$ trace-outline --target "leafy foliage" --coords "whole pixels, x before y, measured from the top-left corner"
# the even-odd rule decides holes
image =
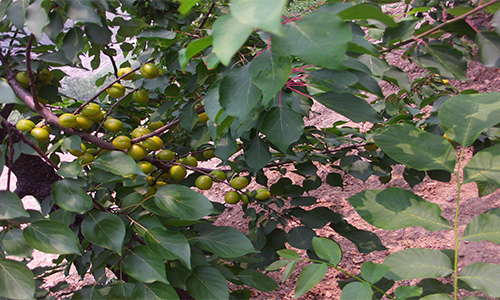
[[[325,183],[342,189],[344,174],[363,180],[375,175],[382,183],[390,183],[394,164],[405,165],[404,179],[413,187],[427,178],[449,182],[453,174],[459,192],[463,183],[476,182],[481,196],[500,188],[498,134],[499,115],[498,92],[458,91],[448,80],[464,80],[471,50],[476,47],[480,62],[487,66],[499,67],[499,1],[323,1],[247,0],[215,1],[197,0],[115,1],[61,0],[56,1],[22,0],[0,2],[0,60],[1,124],[0,167],[5,166],[19,178],[16,192],[0,191],[0,298],[44,298],[49,294],[39,286],[52,270],[32,270],[8,256],[31,257],[32,249],[59,255],[54,269],[75,266],[80,276],[91,273],[97,281],[74,292],[73,298],[179,299],[187,293],[196,299],[250,299],[250,287],[267,293],[280,287],[264,271],[284,270],[280,281],[287,281],[301,260],[311,262],[298,273],[294,298],[299,298],[320,282],[331,267],[352,277],[342,285],[341,299],[413,299],[457,299],[460,289],[479,290],[488,296],[499,297],[498,265],[476,262],[458,271],[459,240],[500,242],[498,210],[487,211],[468,223],[462,237],[458,233],[460,221],[444,219],[439,206],[401,187],[363,191],[347,199],[359,215],[372,225],[388,230],[419,226],[429,231],[452,230],[456,239],[454,249],[407,249],[390,254],[381,265],[365,261],[358,276],[341,268],[342,250],[335,240],[318,236],[316,230],[326,227],[353,242],[362,254],[386,249],[374,232],[357,229],[327,205],[317,205],[312,192]],[[232,189],[227,205],[241,205],[248,223],[247,233],[216,223],[218,216],[227,213],[221,199],[208,198],[192,187],[200,175],[208,176],[207,182]],[[318,127],[307,124],[314,100],[349,120]],[[429,71],[424,76],[412,79],[386,58],[396,51]],[[48,141],[15,126],[20,119],[30,119],[50,137]],[[468,18],[474,14],[493,15],[491,25],[496,31],[478,29]],[[41,211],[25,210],[20,198],[33,194],[41,204]],[[381,5],[395,3],[405,8],[402,19],[384,12]],[[242,175],[254,183],[248,187],[231,186],[231,178]],[[398,280],[423,279],[418,285],[397,287],[388,293]],[[384,94],[379,84],[383,80],[398,87],[393,94]],[[213,170],[197,164],[215,157],[221,161]],[[474,157],[464,166],[464,147],[474,147]],[[73,162],[59,162],[59,154],[73,153]],[[287,176],[290,171],[304,178],[296,185]],[[271,170],[282,175],[276,182],[267,177]],[[435,279],[451,277],[454,283],[444,285]],[[123,97],[107,89],[118,84]],[[139,100],[134,92],[140,90],[148,95]],[[291,248],[306,250],[307,259]],[[325,179],[318,170],[331,168]],[[228,281],[242,289],[230,291]]]

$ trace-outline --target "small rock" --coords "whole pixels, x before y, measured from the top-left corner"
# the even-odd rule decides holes
[[[358,264],[360,264],[364,262],[364,258],[362,257],[356,257],[353,259],[353,263]]]
[[[325,294],[326,298],[331,298],[332,294],[330,291],[327,291]]]
[[[448,202],[450,202],[454,201],[455,198],[452,196],[448,196],[444,199]]]

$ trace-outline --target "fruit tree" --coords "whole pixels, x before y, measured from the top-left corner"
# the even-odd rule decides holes
[[[1,0],[0,5],[0,101],[1,128],[0,165],[17,178],[16,190],[0,190],[0,298],[26,299],[47,297],[61,287],[42,289],[43,279],[55,272],[67,272],[73,265],[81,276],[90,273],[96,281],[75,291],[72,297],[88,299],[187,299],[250,299],[252,288],[266,293],[280,287],[268,274],[281,269],[283,282],[288,279],[299,261],[307,261],[296,281],[295,297],[300,297],[322,280],[329,267],[345,272],[351,278],[342,284],[342,299],[456,299],[468,291],[479,291],[483,296],[500,297],[500,265],[478,261],[458,269],[460,241],[500,243],[500,208],[485,211],[466,225],[459,219],[461,185],[475,181],[481,197],[500,188],[500,130],[500,92],[458,91],[451,83],[466,79],[467,62],[476,59],[487,67],[500,67],[500,0],[481,1],[391,0],[342,1],[252,0],[53,0]],[[455,218],[444,219],[440,207],[406,189],[393,187],[359,192],[347,200],[361,217],[374,226],[388,230],[419,226],[431,231],[452,231],[454,238],[452,249],[410,248],[388,255],[382,263],[366,262],[357,275],[339,267],[343,252],[334,239],[318,236],[317,229],[327,227],[351,241],[362,254],[385,249],[384,244],[374,233],[356,228],[331,208],[319,205],[310,193],[324,184],[342,188],[344,174],[363,180],[375,175],[382,183],[390,182],[394,165],[404,165],[404,178],[411,188],[426,178],[448,182],[455,177],[457,194]],[[249,228],[244,233],[230,226],[217,226],[213,223],[230,205],[241,205]],[[320,127],[307,124],[313,103],[318,103],[348,119]],[[386,58],[392,54],[416,63],[428,71],[422,76],[411,78]],[[60,255],[52,267],[31,270],[26,266],[33,250]],[[216,186],[224,186],[229,193],[212,202],[200,192]],[[42,210],[26,210],[20,199],[30,194],[39,201]],[[82,69],[99,74],[93,85],[83,86]],[[79,96],[64,92],[69,84],[80,88]],[[220,162],[212,169],[198,162],[215,159]],[[465,164],[464,149],[473,148],[474,156]],[[381,91],[381,81],[394,86],[393,92]],[[424,279],[412,286],[401,285],[402,280]],[[59,161],[60,154],[70,153],[74,159]],[[304,178],[292,183],[290,172]],[[318,169],[330,170],[327,176],[320,176]],[[267,178],[272,170],[281,178]]]

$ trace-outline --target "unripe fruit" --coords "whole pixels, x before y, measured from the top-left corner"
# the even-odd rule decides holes
[[[148,187],[148,191],[147,191],[145,195],[144,193],[144,198],[147,198],[154,195],[156,193],[156,189],[152,186]]]
[[[46,130],[50,135],[52,132],[52,130],[50,126],[49,125],[45,125],[40,128],[42,128]]]
[[[198,119],[199,118],[197,122],[201,124],[205,124],[209,119],[207,114],[205,113],[207,112],[203,112],[198,115]]]
[[[155,185],[154,186],[155,190],[157,190],[163,186],[167,185],[167,183],[163,181],[157,181]]]
[[[248,186],[249,182],[247,178],[242,176],[239,176],[234,178],[230,181],[230,185],[234,188],[238,189],[242,189]]]
[[[364,146],[363,145],[364,149],[366,149],[368,151],[375,151],[379,148],[378,145],[377,145],[373,143],[369,144],[368,144]]]
[[[146,149],[142,146],[138,144],[134,144],[130,146],[127,151],[128,155],[132,157],[135,160],[140,160],[146,157],[147,153]]]
[[[214,170],[209,174],[215,177],[221,181],[223,181],[227,179],[227,177],[226,173],[220,170]]]
[[[102,111],[100,111],[100,113],[93,117],[88,117],[92,122],[96,123],[100,123],[104,118],[105,117],[105,113]]]
[[[59,123],[62,127],[67,128],[71,128],[76,126],[77,125],[76,116],[72,114],[68,113],[63,113],[59,118]]]
[[[94,156],[91,154],[87,152],[77,158],[82,161],[82,164],[87,164],[93,161],[94,160]]]
[[[142,90],[138,90],[132,93],[134,94],[132,95],[134,100],[139,103],[146,103],[149,99],[149,95],[145,90],[141,89]]]
[[[76,156],[80,156],[84,154],[85,153],[86,153],[87,148],[85,144],[81,143],[81,149],[70,149],[69,151],[72,155]]]
[[[117,83],[115,83],[110,87],[106,90],[106,91],[110,97],[116,98],[120,98],[124,96],[125,92],[125,88],[121,84]]]
[[[123,128],[123,124],[120,120],[108,117],[108,118],[104,123],[104,125],[105,129],[111,132],[115,132],[113,133],[120,132]]]
[[[37,80],[42,84],[47,84],[52,81],[52,80],[54,76],[52,72],[47,69],[42,69],[37,75]]]
[[[120,68],[117,73],[117,76],[120,77],[125,74],[131,72],[131,73],[122,78],[122,80],[132,80],[135,76],[135,72],[133,72],[132,73],[133,69],[130,67],[123,67],[125,68]]]
[[[153,137],[148,138],[142,142],[143,146],[149,150],[154,151],[161,149],[163,146],[163,140],[157,136],[153,136]]]
[[[212,178],[206,175],[202,175],[198,177],[195,182],[195,186],[201,190],[207,190],[211,188],[213,183],[213,182]]]
[[[92,120],[89,119],[89,118],[82,114],[77,114],[76,116],[76,120],[77,124],[76,127],[82,129],[89,129],[93,124]]]
[[[162,150],[157,153],[156,157],[161,160],[172,161],[174,159],[175,155],[175,153],[173,151],[169,150]]]
[[[17,80],[23,88],[28,88],[30,83],[29,77],[27,73],[28,72],[20,72],[16,74],[16,78]]]
[[[258,188],[260,189],[257,189],[255,197],[256,200],[263,201],[267,200],[271,197],[271,193],[267,189],[263,188]]]
[[[38,142],[44,142],[49,140],[49,132],[43,128],[37,127],[38,128],[33,128],[30,133]]]
[[[175,165],[170,168],[169,173],[173,179],[179,181],[185,178],[185,177],[187,173],[185,167],[179,165]]]
[[[188,156],[184,158],[183,163],[190,166],[195,167],[197,167],[198,163],[197,159],[193,156]]]
[[[148,63],[141,66],[140,71],[141,75],[145,77],[145,78],[152,79],[156,78],[159,74],[159,71],[155,64],[149,63]]]
[[[153,172],[154,168],[153,164],[149,163],[151,162],[143,161],[141,161],[137,163],[137,164],[142,171],[146,174],[151,174],[149,173]]]
[[[203,153],[203,155],[206,159],[210,159],[214,157],[215,157],[214,150],[212,149],[207,149],[209,150],[205,150]]]
[[[246,204],[247,204],[249,203],[249,199],[247,195],[243,193],[239,196],[241,197],[241,201]]]
[[[137,138],[143,135],[151,133],[151,132],[148,128],[144,127],[137,127],[132,131],[131,136],[133,138]]]
[[[148,183],[148,185],[152,186],[155,180],[155,177],[148,175],[146,178],[146,179]]]
[[[226,203],[230,204],[234,204],[238,203],[240,199],[240,195],[235,191],[230,191],[226,193],[224,199]]]
[[[120,135],[121,136],[117,136],[112,142],[115,147],[116,148],[120,150],[125,150],[131,147],[131,140],[130,138],[126,136]]]
[[[153,131],[165,125],[164,124],[162,121],[155,121],[157,122],[153,122],[149,123],[148,128],[152,131]]]
[[[30,120],[26,119],[22,119],[17,122],[16,127],[19,130],[24,132],[25,131],[30,131],[35,127],[35,123]]]
[[[81,113],[87,117],[96,117],[101,113],[101,109],[99,105],[95,103],[90,103],[83,107]]]

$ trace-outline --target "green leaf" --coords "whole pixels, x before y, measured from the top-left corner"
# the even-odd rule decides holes
[[[328,12],[317,12],[306,16],[299,21],[287,23],[284,28],[285,37],[272,35],[272,50],[283,56],[292,55],[296,56],[302,60],[320,67],[335,69],[339,69],[342,65],[347,48],[348,42],[352,39],[351,28],[338,17]]]
[[[456,152],[447,140],[439,136],[427,132],[408,124],[396,124],[388,127],[373,136],[375,142],[389,157],[414,169],[419,170],[444,170],[453,173],[455,164]]]
[[[266,267],[265,271],[274,271],[279,269],[287,265],[290,261],[286,260],[277,260]]]
[[[255,172],[261,169],[266,166],[269,162],[271,160],[272,156],[269,150],[269,146],[263,141],[261,139],[257,134],[245,147],[244,154],[245,160],[250,169]]]
[[[137,37],[138,39],[151,40],[156,40],[160,39],[171,40],[175,38],[177,34],[173,31],[167,30],[163,28],[159,27],[154,27],[142,31]]]
[[[286,83],[292,71],[291,58],[280,56],[274,52],[266,50],[253,59],[249,68],[249,73],[255,85],[263,91],[263,102],[266,107],[269,102],[283,87]]]
[[[224,65],[229,65],[232,57],[244,43],[253,30],[252,27],[239,22],[237,19],[230,15],[225,15],[218,18],[213,25],[212,29],[213,43],[213,51]]]
[[[389,267],[385,266],[386,265],[374,263],[370,261],[368,261],[364,263],[363,264],[360,271],[361,275],[364,279],[370,283],[374,284],[384,277],[384,275],[389,271]]]
[[[498,114],[500,114],[500,104],[498,100],[500,96],[500,92],[489,92],[491,93],[468,94],[459,94],[448,99],[440,108],[438,115],[446,134],[449,138],[465,147],[471,146],[480,133],[498,123]]]
[[[2,80],[0,82],[0,93],[3,97],[0,97],[0,104],[7,104],[11,103],[18,104],[24,104],[14,93],[12,89],[8,83]]]
[[[191,296],[192,296],[196,299],[215,299],[222,300],[229,299],[229,291],[228,286],[226,280],[222,274],[216,268],[210,267],[196,267],[187,281],[187,290]]]
[[[331,223],[329,226],[339,234],[343,236],[355,244],[359,252],[364,253],[370,253],[374,251],[380,251],[388,249],[383,246],[382,242],[381,242],[379,237],[374,233],[369,231],[361,230],[351,225],[345,221],[343,221],[336,223]]]
[[[325,260],[330,263],[337,266],[340,262],[342,257],[342,252],[340,246],[334,241],[330,239],[321,237],[315,237],[312,239],[312,243],[314,251],[318,257]]]
[[[421,300],[450,300],[454,299],[448,294],[441,293],[437,294],[431,294],[424,297],[418,298]],[[463,298],[464,300],[466,299],[464,298]]]
[[[462,236],[462,240],[471,241],[475,242],[485,240],[500,244],[500,208],[498,208],[479,215],[474,218],[467,226]]]
[[[416,59],[419,64],[432,72],[440,74],[444,78],[454,78],[460,80],[465,80],[467,79],[466,75],[467,63],[466,59],[463,53],[452,46],[452,45],[436,44],[425,45],[425,53],[416,55]]]
[[[384,261],[383,265],[387,266],[391,269],[385,276],[386,278],[394,280],[402,280],[424,278],[437,278],[447,276],[453,272],[451,261],[443,252],[431,249],[411,248],[390,254]]]
[[[465,267],[461,272],[458,278],[466,283],[471,287],[482,291],[487,295],[493,297],[500,297],[500,287],[497,282],[500,282],[500,265],[488,263],[479,262],[477,263],[473,263]]]
[[[355,300],[372,299],[373,295],[372,289],[368,283],[356,282],[352,282],[348,284],[342,289],[342,293],[340,299],[341,300]]]
[[[397,299],[405,299],[413,297],[418,297],[422,294],[423,290],[421,287],[415,286],[401,286],[396,289],[394,294]]]
[[[22,0],[18,1],[13,1],[7,9],[6,11],[8,19],[12,22],[17,29],[22,30],[24,26],[27,8],[29,5],[29,0]]]
[[[362,122],[369,121],[367,122],[377,123],[382,121],[382,119],[369,103],[365,100],[355,96],[349,93],[344,93],[329,92],[315,97],[315,99],[325,106],[350,119],[355,122]]]
[[[203,195],[183,185],[169,184],[158,189],[154,197],[154,201],[161,210],[166,213],[182,220],[198,220],[208,215],[214,211],[212,203]]]
[[[298,140],[303,133],[304,129],[304,122],[302,116],[286,106],[278,106],[270,109],[264,116],[261,126],[261,130],[266,136],[269,141],[279,150],[284,153],[286,153],[289,146]]]
[[[193,41],[185,48],[180,50],[178,54],[179,64],[181,65],[183,72],[188,62],[188,61],[198,53],[202,51],[206,48],[212,44],[213,38],[212,36],[206,36],[208,37],[201,38]]]
[[[299,226],[292,228],[287,234],[287,242],[292,246],[299,249],[313,249],[312,240],[316,235],[315,231],[311,229],[304,226]]]
[[[287,279],[288,280],[292,274],[293,270],[294,271],[297,264],[297,260],[290,262],[285,268],[282,275],[282,281],[280,282],[284,283]]]
[[[439,205],[430,202],[418,196],[412,192],[401,188],[390,187],[382,190],[369,190],[363,191],[347,199],[355,209],[358,214],[369,223],[379,228],[388,230],[392,230],[415,226],[420,226],[431,231],[436,231],[446,229],[451,229],[449,223],[445,218],[441,216],[442,212]]]
[[[123,265],[126,273],[138,281],[146,283],[151,283],[156,281],[165,283],[169,283],[166,277],[166,271],[165,264],[162,258],[160,257],[145,245],[140,245],[128,250],[129,254],[124,258]]]
[[[6,220],[21,217],[29,217],[29,213],[25,210],[22,202],[20,198],[16,194],[6,190],[0,190],[0,199],[2,199],[0,202],[0,220]]]
[[[66,59],[73,62],[77,60],[80,52],[82,51],[84,44],[83,36],[83,32],[80,28],[74,27],[67,32],[63,40],[63,44],[60,49],[61,49]]]
[[[39,220],[32,223],[23,230],[23,235],[27,243],[33,248],[46,253],[59,254],[75,254],[80,255],[81,253],[77,236],[75,234],[69,227],[59,221],[49,220]]]
[[[126,231],[124,223],[117,215],[105,212],[95,210],[88,213],[82,222],[81,230],[83,235],[88,241],[101,247],[115,251],[120,255],[122,254],[122,246],[125,236]]]
[[[67,179],[55,181],[52,187],[52,195],[54,198],[57,205],[66,210],[77,213],[82,214],[86,212],[92,208],[93,202],[91,197],[82,189],[81,184],[79,180]]]
[[[472,158],[467,164],[464,168],[464,183],[473,182],[487,182],[493,184],[497,186],[500,182],[500,145],[496,145],[482,150],[477,153]]]
[[[145,283],[139,282],[135,286],[132,292],[131,299],[138,300],[163,299],[180,299],[174,288],[170,285],[162,282]]]
[[[393,27],[397,25],[391,17],[387,14],[382,11],[379,6],[374,5],[370,4],[358,4],[345,9],[338,13],[338,14],[344,21],[349,20],[376,20],[390,27]]]
[[[181,3],[181,4],[178,9],[178,10],[181,14],[185,14],[189,12],[192,7],[197,3],[200,1],[198,0],[176,0]]]
[[[132,299],[132,292],[135,287],[137,286],[135,283],[125,282],[120,281],[113,285],[112,285],[111,289],[110,289],[106,299],[109,300],[127,300]],[[133,298],[134,299],[139,299],[137,298]]]
[[[101,20],[95,10],[92,6],[89,0],[73,0],[67,2],[67,9],[66,13],[68,17],[78,22],[93,23],[101,26]]]
[[[156,253],[160,255],[167,260],[172,260],[179,259],[187,268],[191,269],[191,252],[189,244],[187,239],[182,233],[169,231],[163,228],[152,228],[146,232],[145,238],[148,246]]]
[[[228,258],[239,257],[249,253],[256,252],[250,240],[242,233],[235,228],[224,226],[214,226],[200,234],[196,241],[196,245],[201,249],[207,251],[224,258]]]
[[[494,31],[482,31],[476,33],[476,42],[478,46],[478,56],[481,63],[482,64],[487,67],[500,67],[500,36]]]
[[[294,295],[294,299],[298,298],[306,293],[317,284],[322,280],[328,269],[327,265],[323,264],[316,264],[316,263],[307,266],[302,270],[298,277],[297,281]]]
[[[279,256],[285,259],[300,259],[300,257],[297,252],[291,249],[281,249],[283,250],[278,250],[277,253]]]
[[[267,292],[272,291],[278,289],[277,283],[271,277],[267,276],[256,270],[246,269],[239,272],[237,276],[246,286],[252,287],[260,291]]]
[[[31,248],[25,240],[23,236],[22,230],[19,228],[12,228],[6,232],[2,239],[0,246],[1,251],[6,251],[7,255],[11,255],[20,257],[31,258],[32,256],[33,248]]]
[[[37,0],[28,6],[26,13],[26,25],[32,34],[34,34],[36,38],[40,41],[43,36],[43,30],[45,26],[49,24],[49,18],[46,11],[42,6],[42,0]]]
[[[35,285],[34,276],[31,270],[24,263],[5,259],[0,259],[0,297],[14,299],[34,299]]]
[[[220,104],[224,109],[227,114],[237,117],[241,123],[254,116],[254,110],[261,100],[261,93],[258,87],[254,84],[250,75],[249,74],[249,66],[244,66],[246,67],[239,68],[227,74],[221,81],[219,91],[219,100]]]
[[[277,35],[282,35],[281,20],[282,22],[282,14],[287,3],[287,0],[275,0],[271,1],[265,0],[233,0],[231,3],[231,14],[241,23],[254,28],[259,28]],[[265,14],[261,13],[265,11]]]
[[[93,163],[92,166],[107,172],[122,176],[137,175],[144,175],[144,174],[133,159],[125,153],[120,151],[109,151],[98,156]]]
[[[100,26],[92,23],[89,23],[85,24],[85,32],[92,42],[93,42],[100,45],[106,45],[111,42],[111,39],[112,33],[106,25],[104,26]]]

